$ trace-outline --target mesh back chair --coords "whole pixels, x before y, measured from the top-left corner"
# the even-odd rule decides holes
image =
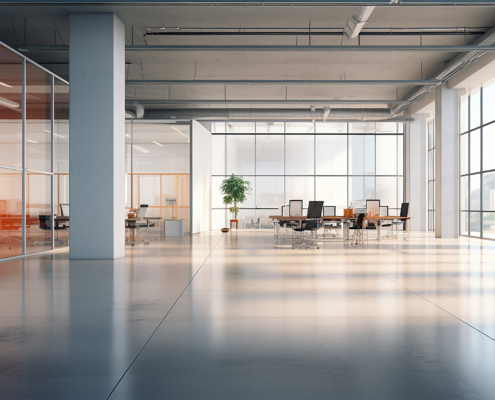
[[[69,204],[60,204],[60,206],[61,216],[68,217],[69,217]]]
[[[303,210],[303,200],[290,200],[289,203],[289,216],[302,216]]]
[[[369,215],[370,211],[372,215],[379,215],[380,211],[380,200],[378,199],[367,199],[366,202],[366,208]]]
[[[365,215],[364,213],[360,213],[357,218],[353,225],[348,229],[354,230],[354,233],[351,239],[351,243],[351,245],[353,244],[359,244],[359,242],[364,243],[364,231],[367,229],[363,227],[364,223],[364,219]],[[354,241],[355,239],[355,243],[352,243],[353,240]]]
[[[306,221],[302,223],[300,227],[295,227],[292,231],[301,232],[301,242],[300,246],[305,249],[308,249],[310,246],[306,241],[305,231],[310,231],[314,233],[319,229],[320,225],[319,225],[323,209],[323,201],[309,201],[308,209]],[[293,249],[299,246],[293,245]],[[315,246],[319,249],[318,245]]]
[[[334,233],[332,235],[333,237],[337,237],[337,229],[341,227],[341,222],[337,221],[323,221],[323,224],[324,232],[323,236],[326,237],[329,229],[333,229]],[[336,216],[336,206],[323,206],[323,215],[324,217],[331,216]]]
[[[141,229],[144,228],[146,229],[150,227],[154,227],[155,223],[145,219],[146,213],[148,208],[148,204],[141,204],[137,214],[137,220],[128,222],[127,227],[131,229],[135,229],[137,233],[137,240],[127,242],[133,246],[140,243],[148,245],[149,242],[141,238]]]

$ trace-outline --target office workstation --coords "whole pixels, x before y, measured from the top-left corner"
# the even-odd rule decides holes
[[[488,0],[392,0],[256,1],[83,0],[0,0],[0,355],[0,399],[258,399],[262,400],[371,399],[492,399],[495,392],[493,357],[495,350],[495,85],[495,2]]]

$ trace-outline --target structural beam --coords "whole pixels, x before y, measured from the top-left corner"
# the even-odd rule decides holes
[[[169,105],[192,104],[326,104],[401,104],[408,102],[405,100],[326,100],[283,100],[285,99],[277,100],[219,100],[209,100],[187,99],[182,99],[180,100],[137,100],[138,103],[144,105]],[[136,100],[126,100],[127,103],[131,104],[136,102]]]
[[[201,51],[215,51],[219,52],[236,51],[243,51],[264,52],[268,51],[279,52],[451,52],[455,53],[475,51],[483,51],[490,52],[495,51],[495,46],[457,45],[348,45],[344,45],[340,46],[336,45],[128,45],[124,48],[128,51],[170,51],[174,52]],[[65,45],[27,45],[18,47],[19,52],[69,52],[69,46]]]
[[[387,85],[398,86],[403,85],[410,86],[414,85],[421,86],[425,85],[436,86],[441,82],[435,80],[126,80],[126,85],[237,85],[276,85],[289,86],[294,85],[298,86],[315,85],[358,86],[376,86]]]

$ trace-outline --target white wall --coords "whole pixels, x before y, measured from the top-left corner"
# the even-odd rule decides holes
[[[211,146],[211,132],[202,125],[196,121],[192,121],[191,130],[191,198],[192,202],[191,207],[191,234],[207,231],[211,230],[211,157],[212,153]]]

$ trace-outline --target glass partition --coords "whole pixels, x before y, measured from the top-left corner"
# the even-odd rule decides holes
[[[0,259],[50,250],[57,246],[68,246],[68,238],[59,241],[58,232],[66,227],[59,226],[56,216],[59,196],[68,203],[68,134],[52,132],[52,124],[62,132],[68,132],[68,83],[56,77],[51,73],[0,43]],[[66,140],[66,147],[52,152],[52,147],[63,135]],[[53,88],[56,84],[60,93],[64,93],[64,102],[60,102]],[[63,163],[65,177],[59,183],[58,169]],[[66,122],[58,124],[54,119],[54,114]],[[61,117],[58,111],[65,109],[65,116]],[[59,193],[61,188],[67,191],[66,196]],[[52,103],[56,103],[56,110],[52,109]]]
[[[225,123],[212,122],[213,141],[212,146],[212,229],[226,227],[231,216],[228,207],[223,204],[219,187],[223,179],[231,173],[242,176],[252,184],[253,193],[242,206],[239,215],[239,228],[270,228],[274,223],[267,217],[280,214],[282,205],[287,205],[290,199],[303,200],[305,212],[310,200],[323,200],[326,205],[337,206],[337,214],[343,214],[343,209],[351,204],[355,207],[363,207],[367,199],[381,198],[381,205],[388,205],[390,215],[398,215],[403,198],[404,181],[403,176],[403,124],[366,122],[360,123],[330,122],[256,122],[254,134],[250,124],[244,123],[248,131],[242,132],[235,127],[225,129]]]

